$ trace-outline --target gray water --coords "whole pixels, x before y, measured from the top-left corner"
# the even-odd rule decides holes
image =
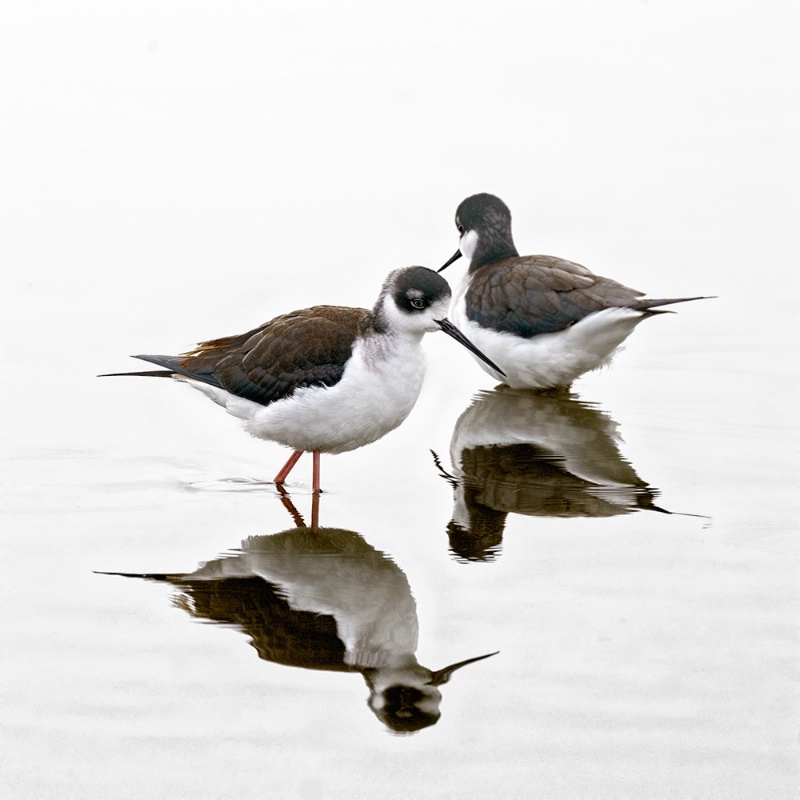
[[[30,6],[5,12],[3,308],[2,760],[0,786],[8,798],[689,798],[796,798],[798,781],[798,629],[796,278],[796,108],[788,102],[797,65],[787,5],[616,3],[406,5],[396,12],[358,3],[281,8],[173,4]],[[370,306],[388,270],[413,262],[438,267],[457,246],[452,214],[464,195],[488,189],[510,203],[520,251],[559,254],[655,295],[719,295],[642,324],[609,368],[578,380],[569,396],[501,391],[445,336],[426,337],[429,370],[419,402],[403,427],[363,450],[322,459],[321,531],[311,537],[310,456],[299,461],[284,499],[269,482],[286,456],[281,447],[252,439],[201,394],[171,382],[94,378],[132,367],[129,352],[179,352],[199,340],[245,330],[283,311],[320,302]],[[390,662],[425,696],[389,721],[373,707]],[[460,262],[444,275],[460,280]]]

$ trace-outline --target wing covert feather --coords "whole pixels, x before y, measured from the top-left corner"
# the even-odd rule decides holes
[[[298,388],[306,386],[332,386],[340,380],[356,339],[370,329],[372,322],[371,313],[365,309],[324,306],[317,306],[282,315],[247,333],[203,342],[180,358],[181,368],[199,380],[221,387],[234,394],[263,404],[268,404],[289,396]]]
[[[552,256],[530,256],[504,258],[475,270],[466,298],[468,318],[479,324],[503,332],[511,332],[526,338],[563,329],[594,312],[611,307],[630,306],[644,294],[612,280],[595,275],[581,265]]]

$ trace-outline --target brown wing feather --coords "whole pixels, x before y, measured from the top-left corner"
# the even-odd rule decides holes
[[[356,339],[370,329],[372,322],[371,313],[365,309],[324,306],[318,306],[282,315],[247,333],[202,342],[193,350],[181,356],[179,363],[182,373],[211,384],[219,386],[236,395],[265,404],[290,396],[297,388],[308,386],[332,386],[340,380]]]
[[[537,256],[504,258],[475,270],[466,299],[469,318],[481,325],[526,337],[561,330],[590,314],[608,307],[636,307],[638,298],[643,297],[643,293],[625,286],[615,281],[595,275],[583,266],[557,257]]]

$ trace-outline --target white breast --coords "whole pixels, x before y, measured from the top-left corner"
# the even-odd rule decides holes
[[[374,550],[355,532],[321,528],[315,545],[299,531],[247,539],[242,544],[242,553],[207,562],[188,577],[194,580],[214,580],[258,577],[278,587],[292,610],[333,616],[338,636],[345,646],[345,663],[361,667],[378,668],[407,663],[417,649],[418,625],[415,603],[405,574],[384,554]]]
[[[420,345],[421,335],[375,335],[357,341],[341,380],[332,387],[306,387],[296,390],[292,396],[265,406],[203,383],[187,380],[194,388],[201,391],[243,422],[243,427],[253,436],[277,442],[297,450],[341,453],[372,443],[400,425],[412,410],[420,391],[425,371],[424,355]]]
[[[594,313],[562,331],[525,338],[484,328],[467,318],[465,296],[469,279],[468,275],[461,283],[453,298],[451,310],[452,320],[473,343],[507,373],[505,378],[480,360],[476,359],[481,368],[498,381],[514,388],[549,388],[569,385],[582,374],[606,365],[616,350],[644,317],[642,312],[626,308],[610,308]]]

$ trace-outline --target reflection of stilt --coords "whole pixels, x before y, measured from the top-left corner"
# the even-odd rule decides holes
[[[320,496],[319,492],[313,492],[312,497],[311,524],[310,530],[314,535],[319,531],[319,504]],[[318,459],[319,454],[315,452],[315,458]]]
[[[261,660],[288,666],[362,674],[369,690],[368,707],[388,729],[397,733],[410,733],[435,724],[441,716],[442,688],[456,670],[487,658],[493,653],[463,660],[434,671],[419,663],[416,655],[419,627],[416,604],[405,574],[389,556],[373,548],[356,532],[322,527],[316,533],[304,526],[277,534],[248,537],[239,548],[222,557],[206,561],[193,573],[104,573],[171,583],[178,590],[172,602],[196,619],[236,626],[249,637]],[[292,515],[299,517],[287,495],[282,494]]]
[[[311,533],[316,534],[319,529],[319,493],[312,494],[311,520],[311,525],[309,529],[302,516],[298,511],[292,501],[288,493],[282,484],[276,484],[282,503],[290,514],[295,524],[299,528],[307,528]]]
[[[506,517],[510,513],[544,517],[608,517],[645,509],[670,514],[653,502],[660,492],[641,479],[619,449],[620,438],[617,423],[595,404],[585,402],[565,389],[541,392],[503,388],[478,393],[456,423],[451,440],[450,451],[453,475],[446,472],[435,455],[435,465],[455,490],[453,515],[448,527],[451,549],[457,556],[471,561],[495,558],[501,543]]]
[[[281,502],[290,514],[295,524],[299,528],[305,528],[306,526],[301,514],[297,510],[290,498],[287,491],[281,483],[276,483],[276,487],[281,497]]]

